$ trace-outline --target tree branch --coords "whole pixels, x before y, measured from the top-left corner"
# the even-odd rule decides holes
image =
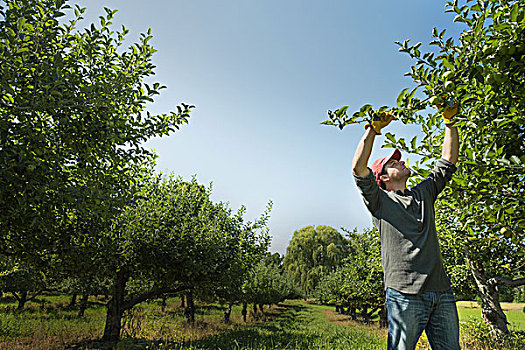
[[[159,296],[163,294],[173,293],[177,293],[188,289],[192,289],[195,287],[192,285],[188,285],[175,288],[165,288],[154,290],[144,294],[135,297],[129,300],[124,301],[122,306],[123,310],[127,310],[131,308],[135,305],[139,303]]]
[[[35,109],[35,105],[27,106],[16,106],[9,103],[3,100],[0,100],[0,102],[4,107],[9,108],[15,110],[19,110],[23,111],[28,110],[34,111],[33,110],[41,111],[54,110],[60,110],[66,108],[77,108],[81,109],[90,108],[108,108],[108,106],[104,105],[99,106],[92,104],[77,104],[61,106],[49,107],[42,107],[37,105]]]
[[[525,278],[520,278],[513,280],[508,278],[502,277],[493,277],[488,280],[487,283],[492,286],[503,285],[507,286],[508,287],[517,287],[523,285],[525,285]]]
[[[13,292],[10,293],[15,297],[15,298],[19,303],[20,301],[20,297],[16,294],[17,293],[13,291]]]
[[[31,301],[35,299],[38,296],[44,292],[44,289],[37,291],[35,294],[30,297],[27,298],[27,301]]]

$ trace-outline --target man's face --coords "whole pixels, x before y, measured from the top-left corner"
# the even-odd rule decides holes
[[[410,169],[406,167],[404,161],[399,161],[394,159],[390,159],[384,166],[384,172],[392,181],[407,180],[411,173]]]

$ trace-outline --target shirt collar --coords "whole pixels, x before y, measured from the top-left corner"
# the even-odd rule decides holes
[[[405,189],[405,191],[398,190],[394,192],[397,194],[403,196],[408,196],[410,194],[410,190],[409,189]]]

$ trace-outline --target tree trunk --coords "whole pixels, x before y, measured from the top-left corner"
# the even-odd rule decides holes
[[[162,313],[165,313],[166,305],[166,301],[167,297],[165,296],[164,296],[160,299],[162,299],[161,310]]]
[[[345,309],[344,305],[341,306],[342,314],[345,315],[349,315],[350,310],[350,306],[349,306]]]
[[[349,309],[349,314],[352,320],[357,320],[357,318],[356,307],[354,306],[350,306]]]
[[[361,307],[361,315],[363,319],[363,321],[367,324],[369,323],[370,319],[370,315],[368,311],[370,305],[366,304]]]
[[[243,303],[242,306],[242,312],[241,310],[243,322],[247,322],[247,303]]]
[[[228,302],[227,307],[225,311],[224,317],[225,323],[230,323],[230,317],[232,309],[233,304],[232,302]]]
[[[73,294],[70,302],[69,307],[71,307],[71,308],[75,306],[76,304],[77,294]]]
[[[183,294],[182,293],[180,297],[181,299],[181,306],[180,304],[181,309],[185,309],[185,295]]]
[[[192,291],[191,290],[186,293],[186,302],[185,315],[187,319],[188,324],[193,325],[194,325],[195,321],[195,308]]]
[[[264,310],[263,306],[264,308],[263,304],[259,304],[259,309],[262,315],[263,313],[264,315]]]
[[[253,314],[254,320],[257,316],[257,304],[255,303],[253,303]]]
[[[124,271],[120,270],[117,273],[111,298],[107,304],[107,311],[106,322],[102,339],[104,342],[116,344],[120,338],[121,324],[123,314],[125,310],[123,306],[126,286],[129,276]]]
[[[341,305],[340,307],[337,303],[335,306],[335,310],[337,313],[341,313],[340,312]]]
[[[85,311],[87,308],[89,294],[83,294],[82,298],[81,298],[79,306],[78,317],[80,318],[84,317]]]
[[[22,291],[19,297],[14,293],[13,293],[18,301],[17,311],[22,311],[27,301],[28,291]]]
[[[488,279],[487,279],[482,265],[472,260],[467,259],[472,273],[476,282],[477,288],[482,301],[482,317],[484,321],[489,328],[492,335],[496,337],[503,336],[509,334],[507,318],[501,307],[499,299],[499,294],[496,288],[497,285],[489,283]]]
[[[384,306],[380,308],[379,313],[379,322],[380,328],[386,328],[388,325],[387,311],[385,307]]]

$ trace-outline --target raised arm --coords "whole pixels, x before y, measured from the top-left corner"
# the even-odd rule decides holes
[[[387,126],[394,118],[392,111],[383,112],[374,113],[374,119],[365,128],[366,130],[357,147],[353,160],[352,168],[354,174],[360,177],[363,177],[369,174],[368,161],[371,154],[374,140],[376,135],[381,134],[381,129]]]
[[[444,140],[442,148],[442,158],[443,158],[455,164],[457,163],[459,156],[459,136],[457,127],[451,124],[447,124],[445,127],[445,131]]]
[[[354,155],[352,165],[353,173],[358,176],[361,177],[367,176],[370,171],[368,167],[368,161],[371,154],[372,149],[376,134],[373,128],[367,128],[363,136],[360,140]]]

